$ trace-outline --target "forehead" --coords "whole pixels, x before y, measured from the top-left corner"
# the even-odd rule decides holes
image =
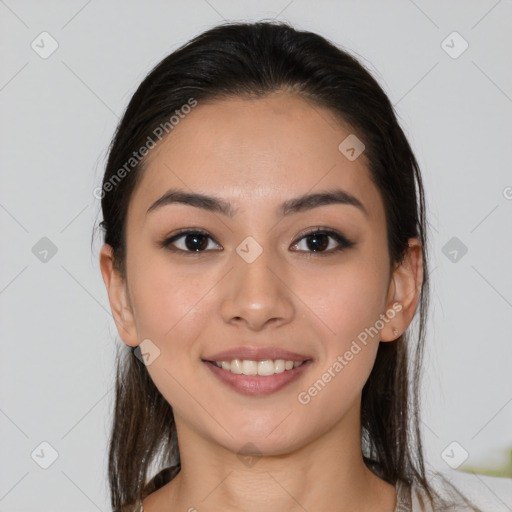
[[[242,210],[250,206],[248,202],[259,209],[276,207],[288,198],[319,190],[323,191],[333,188],[342,188],[362,201],[372,218],[379,219],[384,213],[380,194],[371,179],[365,154],[351,161],[339,149],[340,144],[353,133],[350,127],[334,116],[330,110],[307,101],[297,94],[285,92],[277,92],[262,98],[231,98],[201,102],[175,126],[171,133],[163,139],[146,155],[144,174],[131,199],[130,209],[135,217],[144,215],[149,206],[170,188],[179,188],[185,191],[213,195],[237,202],[244,202]]]

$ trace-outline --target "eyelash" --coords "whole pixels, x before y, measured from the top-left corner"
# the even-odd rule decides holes
[[[317,234],[322,234],[332,238],[339,244],[336,248],[325,251],[295,251],[298,252],[303,252],[315,256],[325,256],[332,255],[350,248],[354,246],[355,242],[350,241],[342,234],[329,228],[323,228],[319,227],[300,235],[300,238],[292,245],[296,245],[302,240]],[[180,253],[186,256],[196,256],[201,253],[210,252],[209,250],[195,251],[185,250],[173,247],[170,246],[175,241],[188,235],[201,235],[209,238],[216,243],[210,235],[202,229],[197,228],[195,229],[185,229],[167,238],[160,243],[161,247],[165,248],[175,253]]]

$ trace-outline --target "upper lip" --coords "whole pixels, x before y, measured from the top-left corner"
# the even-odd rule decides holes
[[[302,362],[312,358],[309,356],[286,350],[276,347],[254,347],[246,346],[244,347],[238,347],[218,352],[208,356],[203,357],[203,361],[230,361],[235,359],[244,360],[254,360],[254,361],[283,359],[287,361]]]

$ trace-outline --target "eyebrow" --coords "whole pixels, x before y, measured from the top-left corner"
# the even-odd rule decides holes
[[[367,216],[369,216],[368,212],[360,200],[349,193],[341,189],[336,189],[328,191],[303,195],[286,201],[280,206],[280,211],[283,216],[308,210],[326,205],[337,204],[350,205],[356,207]],[[236,214],[237,209],[233,208],[232,204],[222,199],[198,193],[191,193],[176,189],[170,189],[149,207],[146,213],[147,214],[164,206],[176,203],[186,204],[198,208],[232,217]]]

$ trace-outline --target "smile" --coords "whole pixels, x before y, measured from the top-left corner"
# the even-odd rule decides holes
[[[301,376],[311,364],[313,360],[297,361],[284,360],[282,359],[257,361],[253,360],[243,360],[235,359],[231,361],[203,361],[214,375],[225,385],[241,394],[253,396],[265,396],[276,392],[289,385]]]

